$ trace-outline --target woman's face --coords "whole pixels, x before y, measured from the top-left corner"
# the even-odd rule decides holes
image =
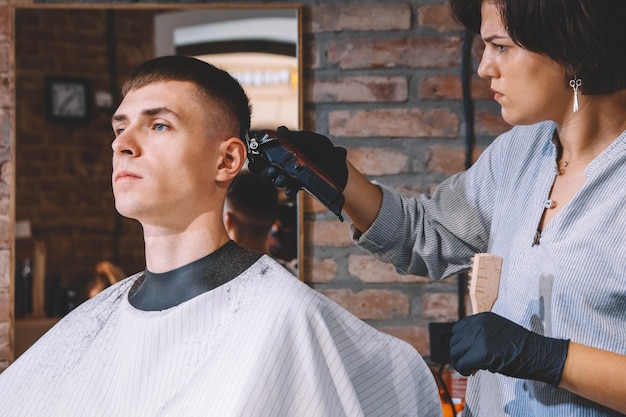
[[[515,44],[509,36],[503,24],[499,10],[493,2],[484,0],[481,9],[482,20],[481,33],[485,48],[478,70],[479,76],[490,79],[494,98],[502,106],[501,113],[505,121],[512,125],[522,125],[531,124],[546,120],[561,122],[567,113],[572,111],[573,91],[568,85],[564,68],[546,56],[531,52]]]

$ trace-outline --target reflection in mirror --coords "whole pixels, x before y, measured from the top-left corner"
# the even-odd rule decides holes
[[[180,54],[197,56],[229,71],[240,81],[250,96],[253,109],[252,129],[275,129],[279,124],[299,129],[302,109],[301,102],[298,8],[281,6],[226,7],[204,6],[91,6],[33,5],[15,8],[16,152],[16,183],[15,302],[16,323],[15,354],[19,355],[47,328],[76,305],[86,299],[91,283],[104,285],[144,268],[143,238],[139,222],[123,218],[116,213],[111,188],[111,115],[119,101],[120,86],[128,72],[140,63],[157,55]],[[288,237],[297,236],[297,206],[282,194],[281,202],[286,224],[280,232],[293,228]],[[301,242],[300,238],[288,246],[275,239],[277,250],[296,266]]]

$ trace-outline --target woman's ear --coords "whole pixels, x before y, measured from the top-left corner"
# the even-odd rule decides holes
[[[236,137],[232,137],[220,143],[219,151],[220,159],[219,157],[217,170],[216,181],[221,182],[231,182],[241,170],[245,163],[247,155],[246,148],[242,140]]]

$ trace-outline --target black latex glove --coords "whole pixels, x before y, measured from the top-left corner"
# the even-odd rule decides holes
[[[479,369],[483,369],[518,378],[542,381],[557,387],[561,380],[564,365],[568,350],[569,340],[549,338],[530,331],[509,320],[491,312],[485,312],[464,318],[454,326],[450,344],[451,361],[456,370],[463,375],[468,376]]]
[[[343,190],[347,183],[348,174],[346,160],[346,150],[341,147],[334,146],[330,139],[323,135],[309,131],[291,131],[287,128],[283,126],[277,128],[277,134],[289,141],[297,148],[322,171],[340,186]],[[302,188],[302,185],[292,178],[286,176],[277,168],[272,166],[268,167],[258,167],[253,165],[248,168],[262,177],[271,179],[279,187],[284,187],[287,195],[293,195]]]

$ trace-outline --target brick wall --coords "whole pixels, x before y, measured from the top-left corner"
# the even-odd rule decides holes
[[[305,93],[306,127],[330,135],[336,143],[347,148],[349,159],[366,175],[410,195],[428,192],[449,175],[464,169],[465,159],[464,126],[460,72],[463,31],[450,17],[445,1],[349,2],[327,2],[305,8]],[[304,228],[307,244],[304,264],[307,282],[377,328],[409,341],[424,354],[429,354],[428,322],[455,321],[459,317],[456,277],[439,282],[423,277],[398,275],[391,266],[374,260],[352,244],[348,234],[348,223],[341,224],[318,203],[308,197]],[[480,136],[475,156],[498,133],[506,128],[489,104],[477,103],[476,132]],[[490,98],[488,83],[474,77],[472,81],[472,95],[480,100]],[[480,44],[476,42],[473,61],[478,62]]]
[[[47,76],[82,77],[90,81],[92,91],[108,92],[114,97],[118,95],[119,82],[132,67],[152,56],[152,18],[148,12],[118,11],[113,12],[86,10],[18,10],[15,15],[16,51],[15,69],[18,76],[16,80],[16,134],[19,139],[16,145],[15,220],[30,220],[33,238],[16,240],[16,261],[33,256],[33,240],[44,242],[46,250],[46,279],[49,295],[53,284],[74,289],[78,302],[84,298],[85,285],[93,275],[96,263],[106,260],[115,262],[130,273],[143,269],[143,246],[140,227],[136,222],[123,219],[115,212],[111,188],[111,107],[102,108],[94,107],[88,121],[80,123],[56,122],[43,117],[46,110],[44,87]],[[114,69],[110,69],[110,56],[114,56]]]
[[[410,195],[428,192],[447,176],[464,168],[465,152],[460,67],[463,32],[449,17],[444,0],[366,1],[302,0],[303,12],[305,128],[329,134],[336,143],[347,148],[351,161],[367,175]],[[305,235],[305,252],[302,264],[305,270],[305,281],[376,327],[409,341],[424,354],[429,354],[427,325],[432,321],[454,321],[457,317],[456,278],[435,282],[425,277],[397,275],[391,266],[374,260],[350,242],[347,223],[341,223],[312,198],[305,198],[305,219],[302,229]],[[6,0],[0,0],[0,144],[1,179],[0,184],[0,346],[0,367],[12,359],[10,281],[12,274],[12,207],[25,186],[17,182],[17,192],[12,191],[14,163],[10,142],[13,105],[10,88],[13,84],[9,61],[11,21]],[[488,84],[474,77],[472,81],[472,93],[475,99],[477,145],[474,157],[499,133],[507,128],[499,116],[497,106],[489,100]],[[64,162],[71,157],[55,145],[54,140],[72,140],[77,150],[72,157],[93,162],[98,152],[109,154],[106,149],[79,149],[80,136],[70,139],[49,131],[50,153]],[[96,241],[98,233],[87,233],[90,228],[106,231],[115,226],[112,212],[107,223],[82,225],[75,233],[84,235],[87,242]],[[73,219],[88,222],[84,213],[68,204],[67,210],[57,214],[59,219],[70,213]],[[80,175],[87,177],[106,169],[91,162]],[[99,194],[100,210],[110,210],[112,203],[110,196]],[[102,249],[98,256],[109,256],[113,250],[109,242],[98,241]],[[136,229],[123,240],[130,247],[136,247]],[[474,63],[479,59],[480,46],[476,39],[473,49]],[[78,129],[82,135],[93,135],[94,125],[87,129]],[[130,60],[144,57],[135,52],[124,55]],[[231,0],[230,4],[251,2]],[[96,123],[108,124],[104,117]],[[65,169],[57,163],[57,172]]]

